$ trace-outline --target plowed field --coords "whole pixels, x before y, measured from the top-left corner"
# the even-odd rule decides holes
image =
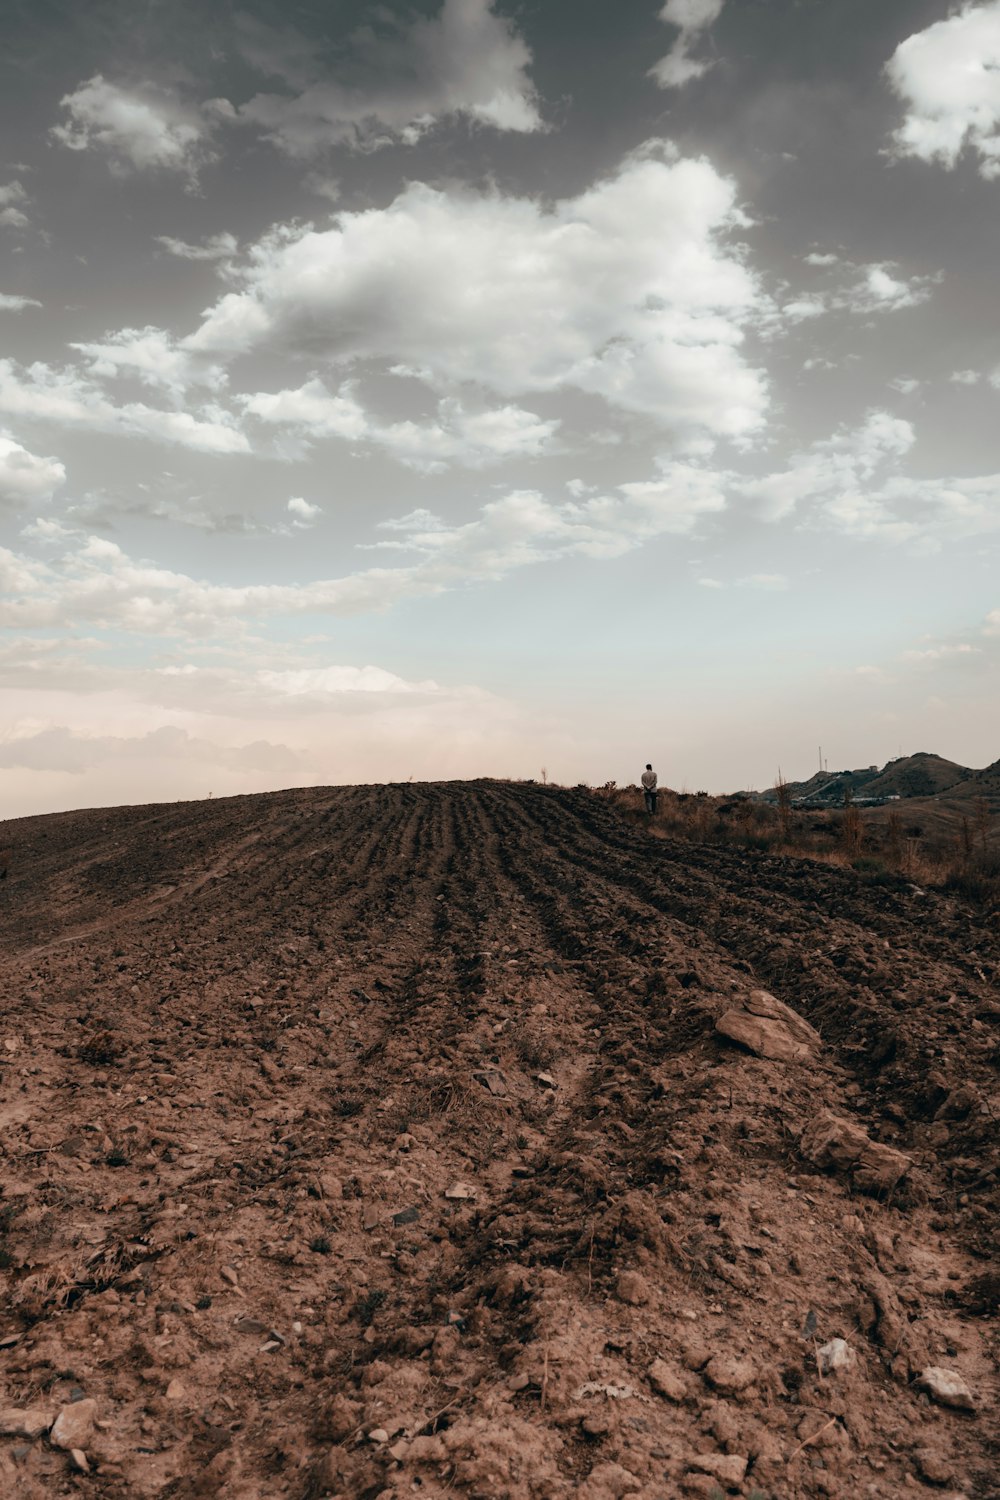
[[[0,888],[0,1147],[0,1493],[36,1497],[473,1497],[483,1500],[669,1500],[684,1494],[801,1497],[1000,1496],[996,1394],[1000,952],[997,930],[971,908],[906,885],[880,886],[826,866],[658,840],[591,794],[500,782],[330,789],[23,819],[2,826],[10,873]]]

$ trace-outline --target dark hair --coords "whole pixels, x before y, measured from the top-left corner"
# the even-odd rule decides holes
[[[652,769],[651,763],[646,763],[646,767],[647,771]]]

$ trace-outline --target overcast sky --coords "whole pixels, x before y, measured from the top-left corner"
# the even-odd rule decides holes
[[[1000,305],[996,285],[1000,188],[1000,0],[954,6],[942,0],[392,0],[246,0],[5,0],[0,192],[0,815],[315,784],[490,775],[627,783],[652,759],[666,785],[721,791],[812,774],[819,748],[838,770],[925,748],[978,767],[999,756]]]

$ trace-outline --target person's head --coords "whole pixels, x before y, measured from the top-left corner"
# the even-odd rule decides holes
[[[646,763],[646,770],[652,770],[652,768],[651,763]]]

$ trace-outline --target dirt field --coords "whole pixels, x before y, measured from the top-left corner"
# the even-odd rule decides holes
[[[0,1147],[0,1494],[36,1497],[478,1497],[482,1500],[672,1500],[676,1496],[812,1497],[999,1496],[997,1294],[1000,940],[987,918],[953,900],[816,864],[654,840],[592,794],[525,785],[471,783],[321,790],[25,819],[2,825],[10,872],[0,888]]]

